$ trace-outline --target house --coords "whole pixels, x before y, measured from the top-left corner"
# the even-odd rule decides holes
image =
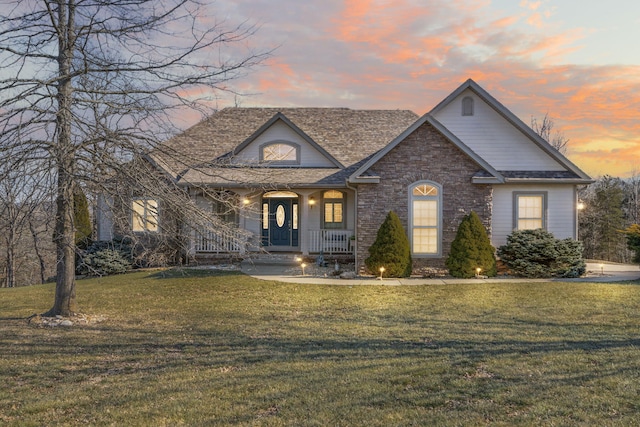
[[[354,255],[358,268],[363,266],[378,229],[390,209],[396,211],[407,231],[415,267],[442,267],[462,217],[475,210],[485,225],[494,246],[501,246],[514,229],[545,228],[559,238],[577,238],[577,188],[593,180],[545,141],[474,81],[468,80],[421,118],[409,110],[356,110],[341,108],[225,108],[172,139],[146,157],[150,164],[187,193],[203,211],[218,213],[219,218],[244,233],[241,238],[211,229],[185,228],[190,258],[216,254],[241,254],[258,250],[308,255]],[[155,198],[139,197],[134,200],[131,225],[136,232],[154,234],[162,227],[162,212]],[[105,215],[99,227],[103,235],[113,233],[113,225]],[[227,195],[235,208],[228,209],[229,203],[220,203],[213,193]],[[186,154],[192,161],[176,161],[168,152]]]

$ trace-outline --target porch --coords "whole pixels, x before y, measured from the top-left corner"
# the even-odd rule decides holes
[[[243,254],[264,249],[270,251],[278,251],[279,248],[258,246],[248,238],[243,230],[217,232],[212,230],[194,231],[193,242],[193,250],[195,254]],[[301,239],[307,244],[294,247],[286,247],[286,250],[300,252],[304,254],[350,255],[354,255],[355,245],[354,230],[326,229],[308,230],[305,238]],[[306,245],[306,251],[301,247]]]
[[[206,211],[215,213],[227,223],[230,227],[205,227],[191,231],[190,239],[191,255],[247,254],[260,252],[279,253],[295,253],[303,255],[315,255],[320,254],[353,256],[355,252],[355,195],[351,189],[334,190],[320,189],[279,190],[266,192],[252,192],[240,189],[233,192],[225,192],[226,197],[211,197],[212,194],[195,193],[196,203]],[[232,212],[226,204],[218,200],[232,200],[237,204]],[[219,212],[225,212],[224,218]]]

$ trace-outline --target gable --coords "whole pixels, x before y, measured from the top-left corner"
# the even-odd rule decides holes
[[[261,129],[238,148],[233,158],[233,163],[246,164],[251,164],[263,161],[269,165],[268,151],[269,147],[279,146],[290,147],[292,151],[292,160],[281,162],[274,161],[273,165],[284,163],[291,166],[318,168],[331,167],[340,167],[339,163],[326,154],[320,147],[301,131],[294,128],[283,119],[278,118],[268,123],[266,127]]]
[[[390,143],[383,149],[379,151],[353,173],[349,176],[349,181],[353,183],[376,183],[380,181],[380,177],[374,172],[376,164],[384,158],[387,154],[398,146],[405,143],[405,140],[412,138],[421,128],[428,126],[433,129],[434,134],[438,134],[436,143],[433,138],[428,138],[423,141],[422,150],[430,150],[432,145],[439,147],[442,145],[449,145],[466,158],[476,164],[477,171],[471,180],[475,183],[482,183],[487,184],[504,182],[503,176],[482,158],[475,153],[438,121],[429,114],[425,114]],[[452,159],[446,162],[450,166],[454,166],[455,162]],[[412,171],[416,167],[410,167]],[[412,155],[408,158],[416,157]]]
[[[471,149],[496,169],[502,171],[560,171],[567,170],[564,166],[532,141],[530,137],[517,128],[483,99],[468,87],[440,109],[431,113],[432,115]],[[472,99],[473,115],[464,114],[463,104]]]

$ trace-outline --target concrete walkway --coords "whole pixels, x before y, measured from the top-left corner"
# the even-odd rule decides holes
[[[358,277],[354,279],[345,279],[326,277],[320,277],[303,274],[300,266],[294,262],[278,260],[246,260],[241,263],[241,271],[246,274],[259,279],[283,282],[305,284],[321,284],[350,286],[365,285],[405,286],[410,285],[444,285],[466,283],[545,282],[550,279],[518,279],[510,278],[468,279],[445,278],[439,279],[408,278],[404,279],[388,278]],[[557,281],[600,282],[613,282],[635,280],[640,279],[640,266],[604,263],[587,263],[588,274],[584,277],[575,279],[553,279]]]

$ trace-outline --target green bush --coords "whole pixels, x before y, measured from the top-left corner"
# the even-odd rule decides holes
[[[479,217],[475,212],[471,212],[470,214],[464,217],[460,224],[455,238],[452,243],[450,252],[446,262],[446,266],[452,276],[460,278],[469,278],[474,277],[477,273],[477,268],[482,269],[480,274],[490,277],[494,277],[497,273],[496,268],[495,249],[491,244],[485,229]]]
[[[133,265],[131,242],[127,239],[116,239],[109,241],[95,242],[84,251],[79,254],[76,267],[76,273],[81,275],[92,276],[103,276],[123,273],[131,269]]]
[[[78,186],[73,196],[74,204],[74,222],[76,230],[75,233],[75,243],[78,248],[83,249],[87,248],[91,244],[92,230],[92,226],[89,211],[88,201],[84,193]]]
[[[633,224],[623,231],[626,235],[628,248],[635,253],[633,260],[636,263],[640,263],[640,224]]]
[[[516,276],[534,278],[546,278],[553,277],[572,278],[579,277],[585,273],[586,265],[582,257],[583,247],[581,243],[572,239],[558,240],[550,233],[542,229],[528,230],[514,231],[507,239],[507,243],[498,249],[498,255]]]
[[[412,269],[412,262],[409,242],[399,217],[391,210],[378,230],[376,239],[372,246],[368,249],[370,256],[364,261],[368,270],[377,275],[381,266],[385,268],[384,277],[407,277],[411,275]]]

